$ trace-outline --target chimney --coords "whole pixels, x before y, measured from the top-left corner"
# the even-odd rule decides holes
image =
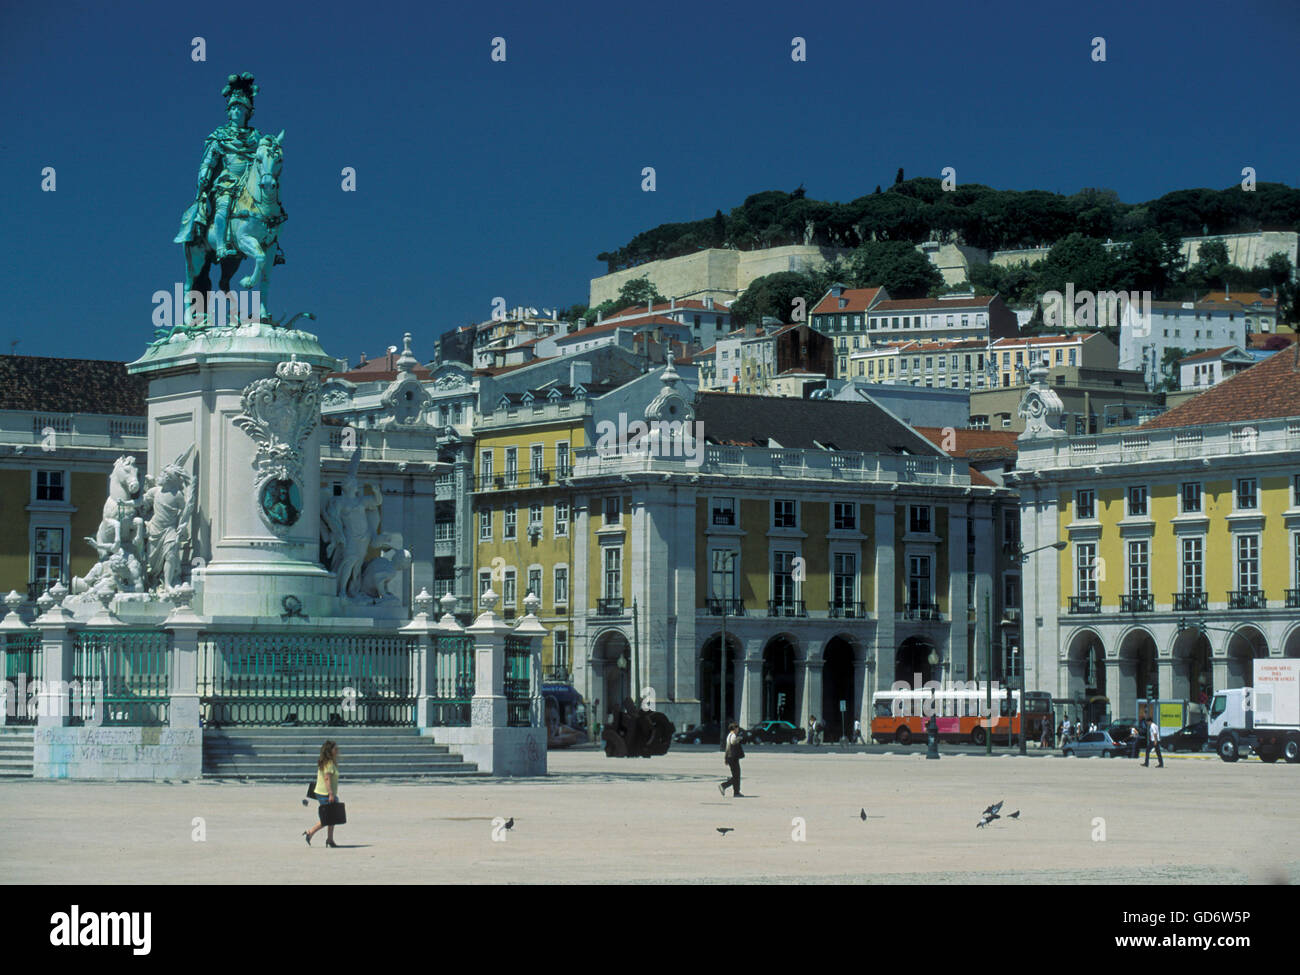
[[[670,298],[670,310],[675,310],[676,306],[676,301],[675,297]]]
[[[587,323],[586,318],[579,318],[576,323],[576,330],[580,330],[586,327]]]
[[[364,366],[367,362],[367,355],[363,352],[360,356],[360,361],[359,366]]]
[[[755,323],[751,322],[745,324],[744,329],[744,336],[747,338],[754,338],[757,334],[757,327]]]
[[[588,360],[583,360],[570,363],[570,386],[575,386],[580,384],[587,385],[591,383],[592,379],[592,363]]]
[[[653,300],[648,298],[647,303],[647,312],[652,314],[653,310]]]

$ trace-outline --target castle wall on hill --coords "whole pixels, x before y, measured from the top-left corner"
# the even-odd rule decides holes
[[[622,286],[629,281],[645,277],[667,298],[700,298],[711,297],[720,302],[731,301],[758,277],[783,271],[805,271],[823,266],[837,255],[847,255],[849,250],[815,245],[789,245],[752,251],[742,251],[714,248],[674,258],[650,262],[591,279],[589,304],[594,305],[616,298]]]

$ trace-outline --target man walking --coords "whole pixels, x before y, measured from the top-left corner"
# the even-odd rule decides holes
[[[741,785],[741,772],[740,761],[744,756],[744,751],[740,740],[739,727],[734,722],[729,725],[729,732],[726,738],[726,744],[724,759],[731,773],[731,777],[718,785],[720,792],[725,798],[727,788],[731,787],[733,791],[733,797],[744,797],[740,791]]]
[[[1149,767],[1149,763],[1152,746],[1155,748],[1158,761],[1158,767],[1163,768],[1163,761],[1160,742],[1160,729],[1158,721],[1153,719],[1148,722],[1147,733],[1147,748],[1143,767]]]
[[[866,744],[862,736],[862,728],[860,719],[855,719],[853,727],[853,737],[851,741],[852,744]]]
[[[808,726],[808,744],[815,746],[817,743],[817,723],[815,715],[810,715]]]

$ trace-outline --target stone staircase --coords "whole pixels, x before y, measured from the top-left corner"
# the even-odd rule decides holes
[[[338,743],[340,751],[339,771],[343,789],[349,781],[479,775],[477,766],[410,728],[299,727],[287,728],[235,728],[205,729],[203,737],[203,775],[207,778],[235,778],[262,781],[301,781],[304,786],[314,776],[321,745],[329,738]],[[30,738],[27,769],[30,776]]]
[[[31,778],[33,773],[34,729],[30,726],[6,726],[0,729],[0,779]]]

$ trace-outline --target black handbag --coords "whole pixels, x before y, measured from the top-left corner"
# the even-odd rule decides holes
[[[308,789],[305,796],[309,799],[315,799],[319,798],[319,794],[315,791],[314,786],[315,780],[311,780],[309,783]]]
[[[319,805],[319,820],[322,826],[334,826],[346,824],[347,820],[345,803],[339,802],[326,802]]]

